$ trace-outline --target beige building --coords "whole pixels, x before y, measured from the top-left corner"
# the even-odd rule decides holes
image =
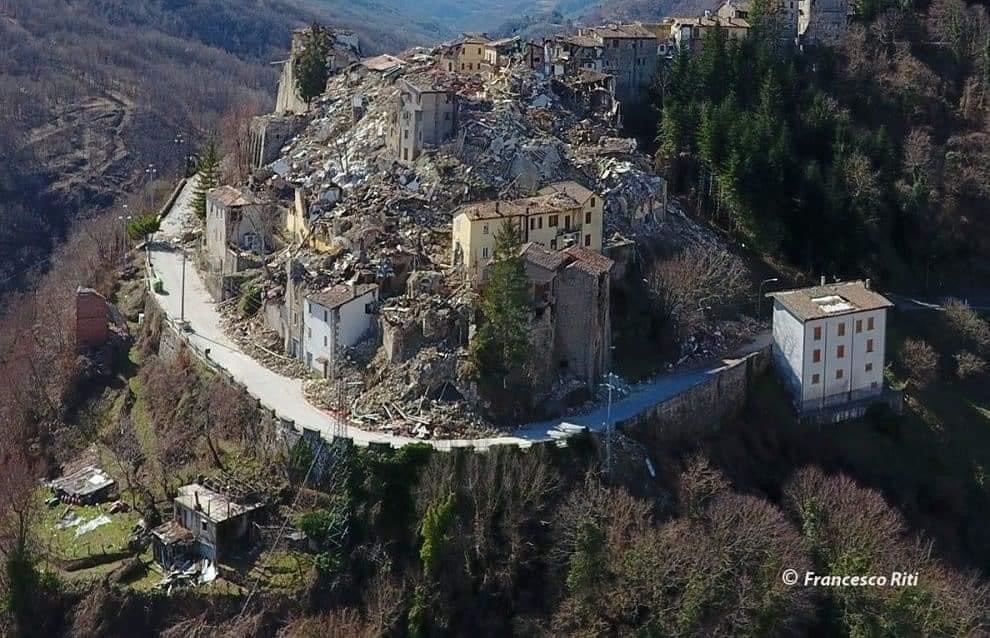
[[[511,63],[513,56],[520,54],[522,49],[522,43],[520,37],[517,36],[488,42],[484,46],[484,58],[483,63],[486,70],[491,71],[509,66]]]
[[[781,41],[790,44],[794,44],[798,36],[799,18],[799,0],[778,0],[774,9],[777,20]],[[743,20],[748,22],[751,18],[752,6],[752,0],[725,0],[718,8],[715,16],[723,21],[730,20]]]
[[[425,149],[437,147],[452,138],[457,128],[458,102],[457,95],[452,89],[434,84],[429,78],[416,78],[399,80],[399,92],[394,101],[388,131],[387,142],[395,160],[406,163],[415,161]]]
[[[450,45],[446,46],[441,55],[441,67],[449,72],[466,73],[477,73],[485,70],[487,56],[486,52],[489,41],[486,37],[475,35],[465,35],[462,39]]]
[[[723,29],[729,39],[743,40],[749,31],[750,25],[747,19],[742,17],[714,16],[707,15],[698,17],[681,17],[673,18],[670,27],[671,40],[678,49],[686,49],[692,53],[699,52],[706,36],[717,28]]]
[[[533,197],[507,201],[484,201],[464,205],[453,211],[453,264],[464,268],[467,278],[476,278],[494,255],[496,235],[503,224],[508,222],[517,229],[523,243],[536,243],[553,250],[576,246],[601,253],[603,238],[603,202],[601,197],[576,182],[570,181],[553,184],[541,190]]]

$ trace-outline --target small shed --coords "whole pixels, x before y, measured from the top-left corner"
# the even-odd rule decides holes
[[[181,525],[175,520],[171,520],[151,530],[153,555],[156,562],[166,569],[171,569],[179,560],[191,558],[195,539],[194,533]]]
[[[117,495],[117,487],[116,482],[110,475],[100,468],[94,465],[87,465],[74,470],[51,482],[51,487],[60,500],[64,502],[79,505],[91,505],[114,499]]]

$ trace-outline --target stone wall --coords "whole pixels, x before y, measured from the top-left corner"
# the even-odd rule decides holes
[[[756,378],[768,371],[770,359],[769,346],[712,373],[701,383],[677,395],[634,418],[617,424],[618,428],[653,452],[668,445],[695,439],[717,431],[723,422],[738,415],[746,404],[749,392]]]

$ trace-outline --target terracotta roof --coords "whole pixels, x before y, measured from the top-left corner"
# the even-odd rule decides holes
[[[595,193],[574,182],[563,182],[543,188],[537,196],[505,201],[494,200],[469,203],[460,206],[451,213],[455,217],[464,213],[471,221],[553,213],[579,207]]]
[[[377,290],[377,284],[361,284],[357,285],[345,284],[338,284],[322,291],[307,295],[307,299],[328,309],[334,309],[363,296],[370,292]]]
[[[850,281],[792,290],[768,293],[766,296],[774,299],[790,311],[794,316],[803,321],[889,308],[894,305],[888,299],[867,287],[863,281]]]
[[[580,205],[582,205],[590,199],[594,194],[594,192],[575,181],[565,181],[552,184],[540,190],[539,194],[561,193],[566,195],[572,199]]]
[[[550,250],[540,244],[531,242],[523,245],[520,249],[519,255],[525,260],[547,270],[555,272],[570,260],[566,254],[561,251]]]
[[[599,253],[580,247],[573,246],[568,248],[563,251],[575,260],[567,267],[575,267],[596,276],[609,273],[614,264],[613,260]]]
[[[228,185],[225,185],[209,191],[207,197],[218,204],[227,207],[236,207],[254,205],[261,203],[249,189],[238,189]]]

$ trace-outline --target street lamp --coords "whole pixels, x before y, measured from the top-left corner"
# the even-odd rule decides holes
[[[606,450],[606,471],[610,479],[612,475],[612,439],[613,425],[611,416],[611,412],[614,386],[612,382],[615,376],[614,373],[609,372],[606,376],[608,382],[600,384],[607,389],[607,406],[605,428]]]
[[[714,294],[702,298],[698,303],[698,312],[704,312],[705,310],[709,310],[712,308],[709,306],[704,306],[705,301],[712,299],[716,299],[720,296],[718,294]]]
[[[756,318],[759,320],[761,317],[761,308],[762,292],[763,286],[767,284],[779,282],[779,278],[774,277],[766,279],[761,282],[758,290],[758,294],[756,300]]]

